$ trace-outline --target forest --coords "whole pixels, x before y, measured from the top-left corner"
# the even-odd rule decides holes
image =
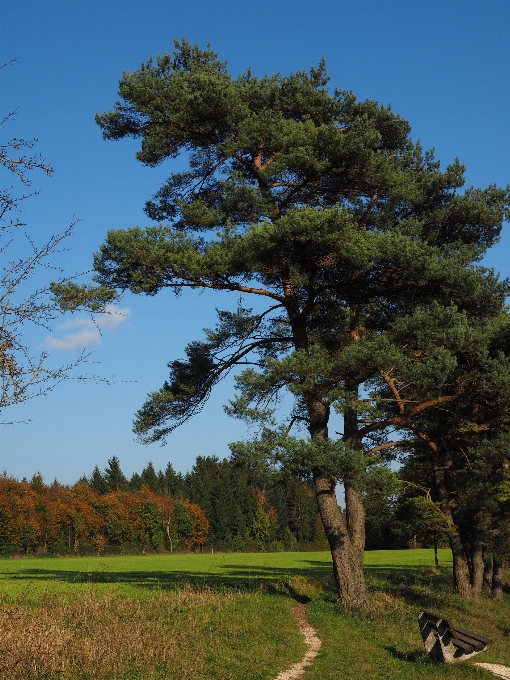
[[[17,480],[4,474],[0,478],[0,552],[4,555],[131,554],[172,551],[286,551],[327,549],[327,543],[321,523],[311,481],[268,466],[243,464],[233,456],[223,459],[199,456],[191,470],[184,474],[175,472],[171,463],[157,472],[151,462],[139,473],[135,472],[129,479],[122,471],[119,459],[114,455],[103,472],[96,466],[90,475],[83,475],[73,486],[65,486],[56,480],[46,485],[38,472],[30,479]],[[403,479],[387,467],[379,466],[368,479],[365,492],[367,546],[368,550],[447,546],[448,527],[439,508],[419,486]],[[236,494],[228,493],[234,487]]]

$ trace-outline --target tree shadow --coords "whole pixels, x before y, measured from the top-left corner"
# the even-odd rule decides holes
[[[311,559],[301,561],[301,565],[293,567],[280,567],[269,565],[251,564],[241,565],[228,562],[212,565],[210,571],[197,571],[179,569],[173,566],[170,557],[166,568],[158,570],[129,570],[123,571],[111,569],[109,564],[98,563],[97,569],[80,569],[78,561],[75,569],[62,570],[51,568],[25,568],[20,572],[0,572],[0,576],[7,581],[50,581],[69,583],[122,583],[145,588],[161,587],[172,588],[184,582],[194,585],[204,585],[237,588],[250,583],[250,590],[260,588],[261,584],[291,579],[298,576],[323,584],[333,576],[331,561]],[[368,565],[364,568],[370,587],[373,580],[375,589],[386,585],[397,589],[404,597],[419,601],[422,595],[414,590],[413,585],[418,586],[424,579],[421,567],[412,566],[395,569],[391,565],[377,566]],[[447,580],[444,574],[434,577],[434,583]]]
[[[2,580],[20,583],[35,583],[100,584],[122,584],[144,589],[158,589],[173,590],[183,585],[240,591],[252,591],[262,590],[276,594],[289,596],[300,602],[308,602],[310,598],[299,593],[290,582],[293,577],[299,576],[318,582],[331,574],[331,563],[318,561],[308,560],[304,569],[299,567],[276,567],[264,565],[242,566],[235,564],[227,564],[215,565],[214,571],[199,572],[190,570],[173,569],[170,560],[167,570],[136,570],[122,571],[111,569],[109,564],[99,565],[96,570],[79,569],[77,563],[77,568],[64,570],[49,568],[24,568],[22,572],[6,572],[0,573]]]
[[[387,646],[382,648],[390,654],[390,655],[398,660],[414,664],[418,663],[430,665],[438,665],[438,662],[428,655],[427,655],[421,650],[416,650],[409,652],[402,652],[393,646]]]

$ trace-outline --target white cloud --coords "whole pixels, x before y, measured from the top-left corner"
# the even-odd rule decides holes
[[[49,336],[45,339],[41,346],[48,349],[55,349],[67,351],[72,351],[86,347],[99,346],[102,342],[102,331],[111,331],[124,322],[130,314],[130,309],[126,308],[122,309],[109,305],[104,313],[100,314],[96,314],[90,317],[78,317],[57,326],[55,335]],[[70,331],[59,337],[64,331]]]

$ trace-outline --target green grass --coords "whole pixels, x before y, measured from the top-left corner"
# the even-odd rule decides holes
[[[296,602],[306,602],[308,615],[323,643],[320,653],[306,673],[306,680],[403,680],[493,678],[470,662],[453,666],[440,665],[424,655],[417,624],[417,611],[424,608],[447,615],[455,624],[494,638],[495,644],[474,660],[510,665],[510,626],[508,581],[502,603],[485,597],[477,604],[460,599],[453,591],[450,551],[439,551],[440,570],[434,567],[432,550],[400,551],[377,551],[366,553],[366,576],[374,611],[368,615],[351,613],[336,607],[330,555],[325,552],[305,553],[164,555],[0,560],[0,659],[6,658],[6,622],[18,624],[13,639],[23,640],[21,653],[41,660],[29,674],[30,662],[15,665],[16,673],[0,670],[0,680],[157,680],[161,679],[270,680],[302,656],[304,647],[290,612]],[[44,628],[44,639],[51,639],[51,629],[60,631],[62,647],[44,662],[40,639],[30,653],[31,634],[35,640]],[[84,632],[92,645],[86,655],[82,645]],[[67,671],[57,670],[64,658]],[[110,646],[117,645],[117,653],[112,656]]]
[[[101,589],[121,588],[132,593],[147,588],[173,589],[184,583],[212,587],[224,586],[235,589],[252,590],[269,581],[287,579],[298,575],[314,580],[328,578],[331,573],[331,555],[327,552],[289,553],[179,554],[95,557],[0,559],[0,587],[4,592],[34,594],[47,590],[69,592],[69,585],[92,584]],[[413,571],[433,564],[433,550],[407,550],[403,551],[372,551],[366,553],[365,562],[368,575],[374,574],[383,575],[401,568]],[[451,552],[445,549],[439,551],[440,565],[451,566]]]

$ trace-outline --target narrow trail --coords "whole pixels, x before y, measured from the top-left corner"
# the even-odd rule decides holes
[[[510,680],[510,668],[503,665],[498,664],[482,663],[475,663],[474,665],[485,669],[491,672],[498,677],[504,680]]]
[[[322,643],[316,634],[316,630],[309,624],[306,615],[306,608],[304,604],[300,604],[292,609],[292,613],[300,631],[303,634],[307,650],[301,661],[294,664],[288,669],[280,673],[274,680],[297,680],[302,677],[307,666],[311,665],[318,653]]]

